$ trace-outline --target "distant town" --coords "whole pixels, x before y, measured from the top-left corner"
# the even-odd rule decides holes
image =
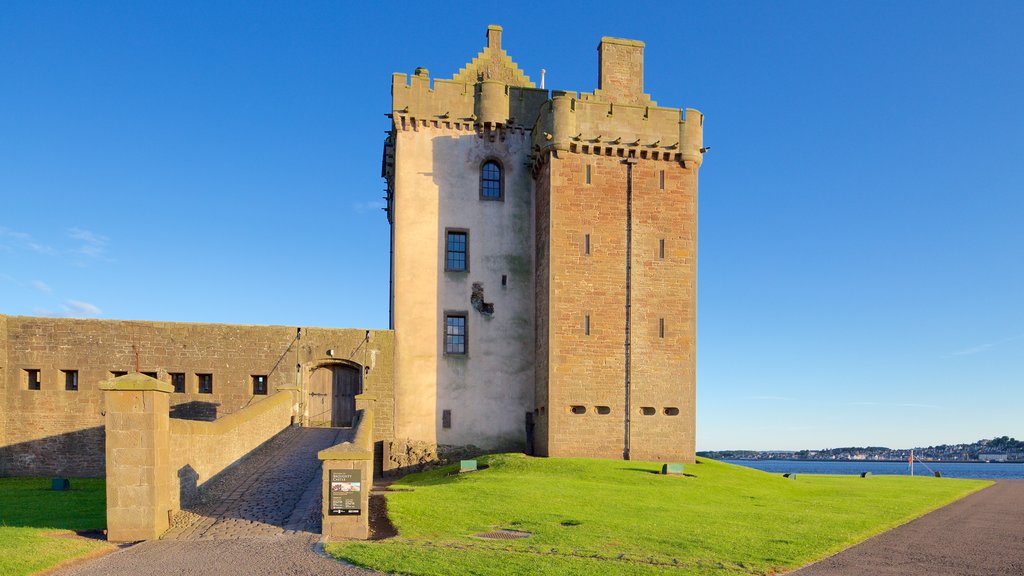
[[[851,461],[907,461],[913,451],[914,459],[931,461],[984,462],[1024,462],[1024,442],[1007,436],[986,440],[982,440],[969,444],[942,445],[901,449],[895,449],[884,447],[847,447],[816,450],[782,451],[759,451],[741,450],[707,451],[697,452],[698,456],[721,460],[828,460]]]

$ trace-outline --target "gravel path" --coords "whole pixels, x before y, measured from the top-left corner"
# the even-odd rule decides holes
[[[794,576],[998,576],[1024,575],[1024,480],[1006,480],[906,524],[790,574]]]
[[[232,468],[204,486],[197,501],[176,516],[172,527],[159,541],[149,541],[117,551],[107,556],[56,572],[65,576],[149,575],[156,576],[185,575],[321,575],[364,576],[378,573],[349,566],[316,553],[320,527],[321,468],[315,453],[347,438],[348,430],[289,427]]]

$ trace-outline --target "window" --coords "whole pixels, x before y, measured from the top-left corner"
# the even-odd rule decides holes
[[[610,414],[611,410],[610,407],[606,406],[596,406],[596,412],[600,415],[606,415]]]
[[[185,373],[170,373],[171,381],[173,387],[174,393],[178,393],[180,394],[185,393]]]
[[[158,379],[158,372],[154,371],[149,371],[151,372],[140,372],[144,375],[150,377],[154,379]]]
[[[590,164],[585,165],[585,183],[587,184],[591,184],[592,178],[592,168]]]
[[[495,160],[489,160],[482,165],[480,176],[480,195],[481,199],[492,200],[503,200],[503,178],[501,166]]]
[[[584,318],[584,334],[588,336],[590,335],[590,316],[588,313]]]
[[[127,375],[127,371],[110,371],[112,378],[115,378]]]
[[[268,392],[267,379],[267,375],[253,375],[252,377],[253,395],[266,395]]]
[[[590,234],[585,234],[584,249],[584,254],[586,255],[590,255],[591,251],[591,241]]]
[[[79,387],[78,376],[78,370],[63,370],[65,378],[65,390],[70,391],[78,391]]]
[[[451,429],[451,409],[444,409],[442,412],[442,427],[445,429]]]
[[[664,338],[665,336],[665,319],[660,317],[659,322],[659,338]]]
[[[664,260],[665,256],[665,240],[660,238],[659,243],[659,258]]]
[[[213,390],[213,381],[212,374],[197,374],[198,384],[198,392],[202,394],[211,394]]]
[[[664,191],[665,187],[665,171],[661,169],[660,173],[659,182],[659,189]]]
[[[26,369],[27,389],[30,390],[41,390],[40,369]]]
[[[581,405],[574,405],[570,407],[570,411],[572,414],[581,415],[586,413],[586,407]]]
[[[468,231],[447,230],[446,257],[446,265],[445,269],[448,271],[468,271]]]
[[[656,414],[656,409],[653,407],[642,407],[641,410],[641,414],[645,416],[652,416]]]
[[[466,330],[466,316],[463,312],[459,314],[446,314],[445,319],[446,323],[445,342],[445,354],[452,355],[464,355],[467,353]]]

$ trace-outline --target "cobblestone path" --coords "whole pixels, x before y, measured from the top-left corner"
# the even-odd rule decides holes
[[[194,575],[243,576],[372,576],[378,573],[347,565],[317,553],[320,525],[320,462],[315,456],[319,450],[349,439],[350,430],[303,428],[288,428],[234,467],[204,486],[197,501],[176,516],[172,527],[161,540],[148,541],[125,548],[103,557],[56,571],[61,576],[104,576],[119,575],[142,576]]]
[[[202,487],[196,501],[177,514],[170,530],[163,535],[162,540],[214,540],[248,538],[262,538],[304,532],[320,534],[321,473],[317,452],[347,439],[348,430],[292,427],[285,430],[233,467]]]

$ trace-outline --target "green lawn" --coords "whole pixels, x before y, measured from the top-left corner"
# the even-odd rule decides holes
[[[329,553],[348,562],[389,572],[419,575],[472,574],[768,574],[802,565],[905,522],[991,484],[987,481],[887,476],[861,477],[800,475],[797,480],[705,459],[686,468],[687,477],[667,477],[652,473],[660,468],[654,463],[577,459],[546,459],[506,453],[481,459],[489,468],[465,475],[447,476],[453,467],[407,476],[391,487],[413,491],[387,494],[389,513],[399,531],[399,537],[377,542],[334,543],[327,546]],[[531,538],[509,541],[486,541],[472,535],[504,527],[534,533]]]
[[[105,527],[105,485],[103,479],[71,479],[72,490],[63,492],[50,491],[50,478],[0,478],[0,575],[26,575],[54,566],[63,561],[110,547],[105,541],[78,539],[72,531],[101,529]]]

